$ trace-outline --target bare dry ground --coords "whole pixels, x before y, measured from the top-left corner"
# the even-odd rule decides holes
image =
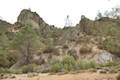
[[[47,73],[43,74],[38,73],[40,74],[31,74],[33,73],[29,74],[15,74],[17,75],[13,74],[15,77],[13,78],[9,78],[9,77],[5,79],[0,79],[3,80],[116,80],[116,76],[119,75],[117,73],[109,74],[104,74],[92,72],[84,72],[86,73],[82,73],[68,74],[64,74],[62,75],[58,74],[60,75],[56,74],[51,75]]]

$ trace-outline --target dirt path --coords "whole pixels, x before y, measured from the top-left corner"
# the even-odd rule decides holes
[[[94,73],[86,72],[88,73],[84,72],[86,73],[81,73],[71,74],[57,75],[42,74],[38,74],[33,76],[33,74],[20,74],[22,75],[18,74],[20,75],[15,75],[15,78],[13,78],[9,79],[11,78],[3,79],[2,80],[117,80],[115,79],[118,74],[104,74]]]

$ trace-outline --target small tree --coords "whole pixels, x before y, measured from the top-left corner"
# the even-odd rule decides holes
[[[39,46],[39,42],[38,37],[35,32],[33,28],[32,30],[32,27],[30,25],[26,25],[21,31],[17,33],[15,38],[13,42],[13,46],[15,50],[16,49],[20,54],[19,60],[21,64],[27,64],[31,62],[32,58],[32,54],[36,52],[37,51],[39,47],[37,46]]]

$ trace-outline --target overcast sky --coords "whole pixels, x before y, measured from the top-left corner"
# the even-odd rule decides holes
[[[0,18],[2,18],[2,19],[7,21],[13,23],[16,21],[17,17],[20,13],[20,12],[22,9],[26,9],[31,8],[32,11],[36,11],[48,24],[54,25],[60,27],[64,26],[65,22],[65,19],[67,15],[69,15],[71,20],[74,26],[76,24],[80,21],[80,18],[82,14],[91,19],[95,19],[93,18],[95,17],[97,12],[99,11],[103,12],[101,11],[107,10],[117,5],[120,5],[120,0],[0,0]]]

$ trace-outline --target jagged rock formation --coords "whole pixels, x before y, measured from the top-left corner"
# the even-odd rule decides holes
[[[43,23],[44,21],[43,22],[42,18],[40,18],[38,14],[35,12],[31,12],[30,10],[24,9],[24,11],[23,9],[18,17],[17,22],[18,22],[24,25],[26,24],[30,24],[36,28],[39,28],[39,25]]]

